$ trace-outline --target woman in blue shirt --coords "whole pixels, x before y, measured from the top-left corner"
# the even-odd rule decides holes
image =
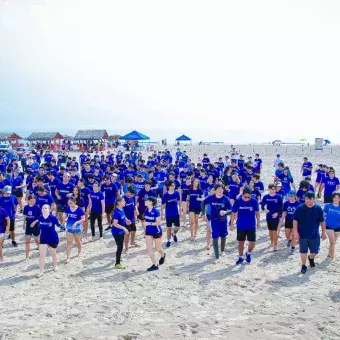
[[[102,219],[104,218],[105,212],[104,194],[100,191],[100,187],[97,183],[93,183],[93,190],[90,194],[90,201],[89,205],[90,217],[90,222],[92,237],[91,241],[94,241],[95,233],[95,223],[97,219],[100,235],[100,240],[102,240],[103,236],[103,232]]]
[[[47,251],[48,249],[51,254],[54,268],[54,271],[57,271],[57,264],[58,260],[57,258],[56,249],[59,243],[59,238],[55,228],[59,227],[59,223],[56,217],[51,214],[51,209],[49,205],[45,204],[42,208],[42,215],[40,216],[38,221],[41,232],[40,235],[40,242],[39,246],[40,256],[39,262],[40,266],[40,272],[37,277],[41,277],[44,273],[45,259]]]
[[[148,271],[152,271],[160,269],[157,264],[155,254],[153,248],[153,244],[155,244],[156,251],[160,254],[161,257],[159,261],[159,265],[162,265],[164,263],[166,255],[162,248],[162,233],[160,213],[155,207],[157,203],[157,199],[154,197],[148,197],[146,201],[145,200],[146,210],[144,215],[145,221],[145,237],[147,249],[152,262],[152,266],[146,270]]]
[[[82,244],[81,240],[81,236],[83,227],[83,224],[85,220],[85,215],[83,209],[77,205],[77,198],[73,196],[68,199],[68,206],[65,211],[66,215],[66,219],[65,226],[67,232],[66,237],[67,244],[66,251],[67,256],[66,263],[70,262],[71,251],[73,244],[73,240],[76,244],[78,249],[78,257],[80,256]]]
[[[328,256],[333,260],[335,256],[335,245],[340,232],[340,193],[337,192],[332,194],[332,203],[326,204],[324,208],[324,212],[326,224],[326,232],[330,243]]]
[[[125,200],[123,197],[119,197],[116,201],[113,215],[112,220],[111,228],[111,232],[115,240],[117,246],[115,268],[118,269],[125,269],[126,267],[120,264],[122,251],[124,244],[124,236],[129,234],[128,228],[127,230],[126,225],[132,223],[126,217],[124,211],[125,204]]]

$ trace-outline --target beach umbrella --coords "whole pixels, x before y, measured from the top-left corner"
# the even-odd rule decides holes
[[[324,139],[324,145],[327,145],[331,143],[330,141],[326,139],[325,141]]]

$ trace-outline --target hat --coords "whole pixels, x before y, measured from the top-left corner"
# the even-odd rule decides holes
[[[277,182],[276,181],[275,186],[282,186],[282,183],[281,182]]]
[[[296,192],[294,190],[290,190],[287,194],[287,196],[296,196]]]
[[[275,155],[278,157],[280,157],[280,154]]]
[[[289,170],[289,168],[290,167],[286,166],[285,165],[284,170]]]
[[[113,177],[117,177],[118,175],[115,173],[112,174]]]
[[[11,186],[8,185],[3,188],[4,193],[11,194],[12,193],[12,189]]]
[[[244,155],[242,154],[240,154],[240,157],[244,157]]]

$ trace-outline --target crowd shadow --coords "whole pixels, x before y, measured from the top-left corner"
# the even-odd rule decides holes
[[[245,269],[245,265],[234,265],[227,267],[207,273],[204,273],[199,276],[199,280],[200,284],[206,284],[212,281],[222,280],[237,274],[242,273]]]
[[[22,282],[31,280],[37,277],[36,273],[35,275],[31,275],[25,276],[26,275],[17,276],[13,276],[0,280],[0,286],[10,286],[18,284]]]
[[[138,277],[142,275],[148,274],[153,275],[151,274],[155,272],[150,272],[150,273],[146,270],[140,270],[136,271],[120,271],[116,274],[111,276],[108,276],[97,281],[96,282],[104,283],[105,282],[122,282]]]
[[[198,270],[203,268],[208,265],[211,265],[212,263],[212,259],[206,259],[205,261],[201,262],[197,262],[185,265],[184,266],[171,268],[171,271],[176,274],[178,275],[185,274],[190,274],[194,273]]]

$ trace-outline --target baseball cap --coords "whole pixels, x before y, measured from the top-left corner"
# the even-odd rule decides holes
[[[113,177],[117,177],[117,174],[115,173],[112,174]]]
[[[281,182],[277,182],[276,181],[275,186],[282,186],[282,183]]]
[[[289,196],[296,196],[296,192],[294,190],[290,190],[287,194]]]
[[[11,194],[12,193],[12,189],[11,186],[8,185],[3,188],[4,193]]]

